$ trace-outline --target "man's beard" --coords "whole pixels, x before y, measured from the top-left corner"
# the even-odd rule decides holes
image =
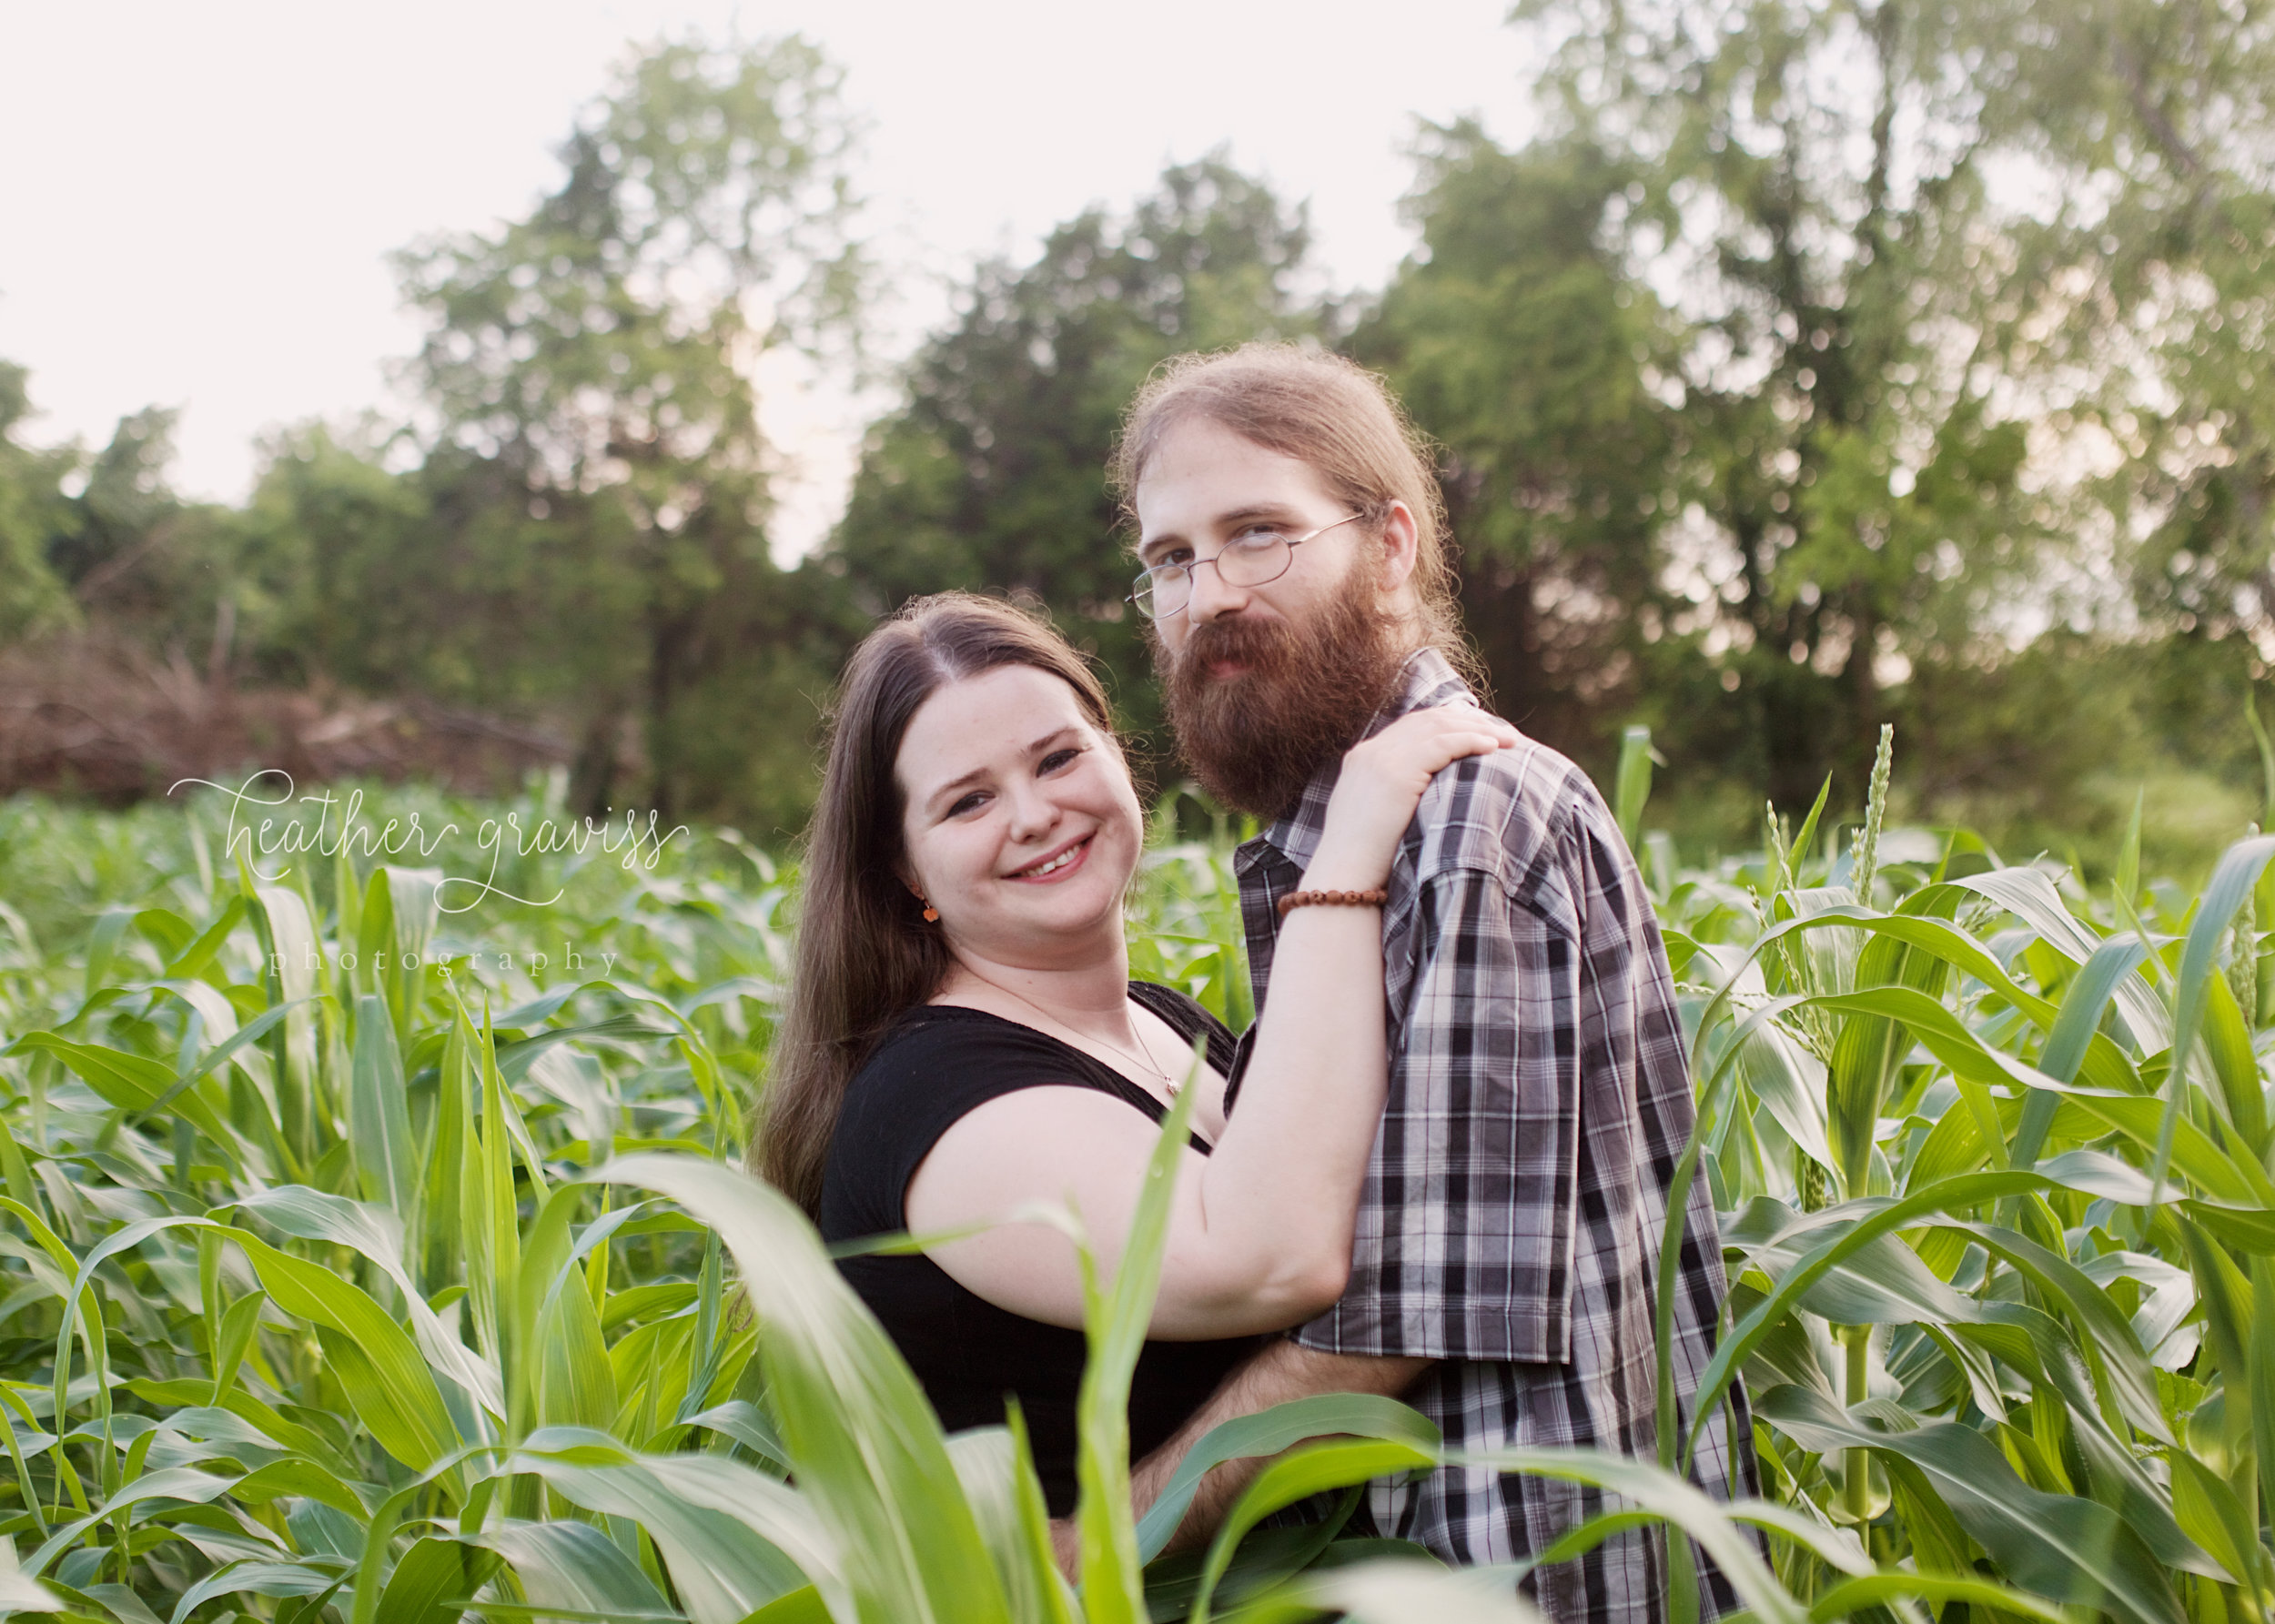
[[[1406,653],[1395,633],[1400,621],[1380,612],[1364,572],[1355,569],[1308,625],[1237,617],[1192,625],[1183,649],[1172,653],[1154,632],[1154,657],[1164,683],[1168,715],[1184,756],[1205,790],[1229,807],[1269,820],[1286,814],[1321,766],[1351,746],[1390,698]],[[1246,669],[1228,680],[1211,677],[1209,665],[1232,661]]]

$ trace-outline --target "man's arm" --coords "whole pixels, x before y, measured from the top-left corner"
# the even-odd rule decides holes
[[[1347,1356],[1317,1352],[1281,1337],[1236,1368],[1181,1428],[1131,1469],[1131,1497],[1134,1515],[1140,1520],[1165,1490],[1187,1454],[1217,1426],[1284,1402],[1326,1393],[1350,1392],[1395,1397],[1405,1391],[1435,1361],[1420,1357]],[[1165,1553],[1199,1548],[1208,1541],[1240,1493],[1272,1458],[1244,1458],[1221,1464],[1205,1476]],[[1052,1519],[1050,1533],[1059,1567],[1071,1582],[1079,1577],[1079,1540],[1072,1517]]]
[[[1350,1392],[1395,1397],[1404,1392],[1434,1361],[1417,1357],[1349,1356],[1314,1351],[1283,1337],[1238,1367],[1179,1430],[1132,1469],[1133,1510],[1141,1518],[1168,1486],[1186,1455],[1217,1425],[1289,1401],[1325,1393]],[[1249,1458],[1222,1463],[1205,1476],[1168,1550],[1191,1549],[1206,1543],[1239,1496],[1269,1461],[1264,1458]]]

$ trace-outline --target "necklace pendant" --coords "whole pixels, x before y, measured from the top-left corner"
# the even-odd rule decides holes
[[[1165,1091],[1168,1096],[1173,1100],[1178,1096],[1181,1086],[1178,1082],[1165,1082]]]

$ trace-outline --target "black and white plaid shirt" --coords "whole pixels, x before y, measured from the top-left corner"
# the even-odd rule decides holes
[[[1336,1306],[1295,1333],[1302,1346],[1335,1353],[1438,1359],[1407,1398],[1443,1428],[1450,1448],[1579,1445],[1649,1459],[1656,1453],[1653,1300],[1666,1191],[1694,1122],[1694,1101],[1670,972],[1641,878],[1606,805],[1583,773],[1558,753],[1529,741],[1442,771],[1426,793],[1394,862],[1383,917],[1390,1064],[1389,1100],[1362,1191],[1350,1286]],[[1599,1492],[1572,1483],[1450,1467],[1413,1481],[1371,1486],[1374,1525],[1462,1565],[1526,1559],[1607,1507]],[[1526,1587],[1555,1624],[1643,1624],[1664,1618],[1667,1579],[1655,1538],[1631,1531],[1529,1578]],[[1340,762],[1315,777],[1294,812],[1239,850],[1237,862],[1252,980],[1260,1009],[1270,977],[1281,895],[1297,888],[1320,841]],[[1698,1377],[1711,1356],[1724,1283],[1712,1200],[1704,1175],[1694,1182],[1674,1310],[1675,1372],[1686,1426]],[[1735,1464],[1719,1423],[1703,1434],[1694,1475],[1704,1489],[1723,1498],[1758,1492],[1742,1394]],[[1370,732],[1412,709],[1475,700],[1441,654],[1426,649],[1409,660],[1400,691]],[[1703,1612],[1733,1611],[1736,1602],[1719,1575],[1704,1569]]]

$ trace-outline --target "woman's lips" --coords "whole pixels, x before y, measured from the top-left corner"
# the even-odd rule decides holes
[[[1041,864],[1032,864],[1006,877],[1016,883],[1044,884],[1057,883],[1077,873],[1083,867],[1095,835],[1086,837],[1040,861],[1044,863],[1057,862],[1057,866],[1039,874],[1034,871]]]

